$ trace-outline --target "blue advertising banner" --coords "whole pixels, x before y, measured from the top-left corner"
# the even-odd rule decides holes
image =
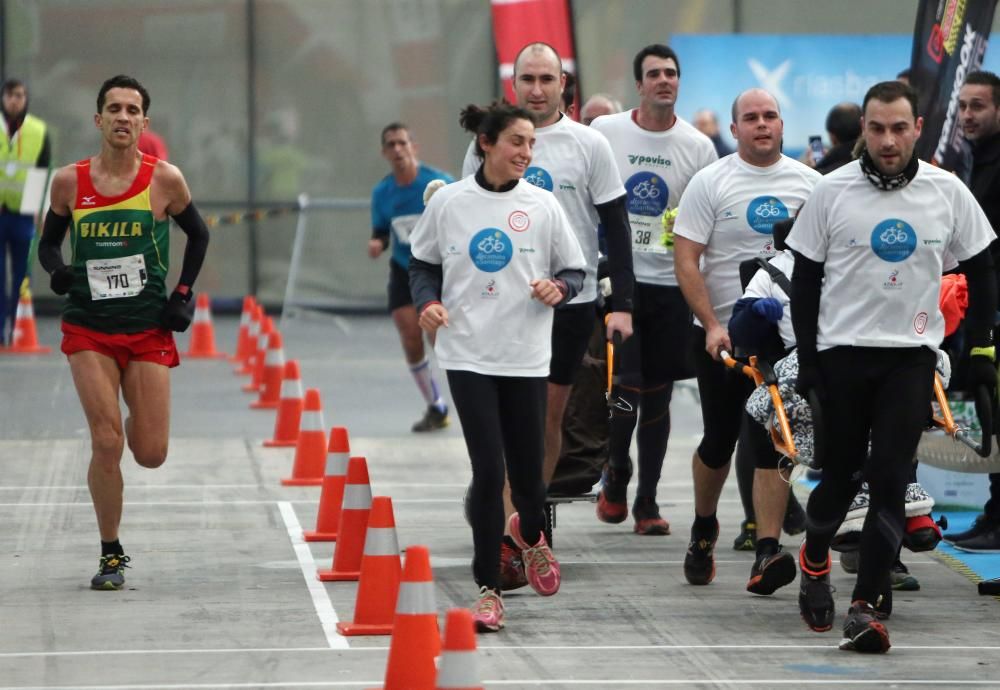
[[[689,121],[697,110],[707,108],[717,113],[725,142],[736,148],[728,132],[732,102],[738,93],[748,88],[761,87],[775,95],[781,107],[784,124],[785,154],[799,156],[807,145],[810,135],[821,135],[825,144],[829,144],[824,125],[828,111],[839,102],[850,101],[860,103],[867,89],[876,82],[890,79],[910,65],[913,34],[883,35],[787,35],[741,34],[737,35],[675,35],[668,42],[678,52],[682,75],[677,107],[677,113]],[[983,69],[1000,73],[1000,57],[987,51]]]

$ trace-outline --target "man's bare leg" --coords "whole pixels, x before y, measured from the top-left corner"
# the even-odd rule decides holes
[[[777,469],[772,470],[757,468],[754,475],[753,492],[753,502],[756,519],[757,535],[758,540],[766,538],[779,539],[788,500],[789,490],[788,484]]]
[[[129,416],[125,421],[125,434],[128,445],[137,463],[143,467],[156,468],[163,464],[167,457],[170,421],[170,388],[169,367],[157,363],[135,361],[129,363],[122,376],[122,393],[129,410]]]

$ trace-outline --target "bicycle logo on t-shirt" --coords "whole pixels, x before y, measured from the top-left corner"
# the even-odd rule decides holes
[[[473,263],[479,270],[490,273],[503,269],[511,260],[513,253],[511,240],[503,231],[497,228],[486,228],[476,233],[472,238],[469,247],[469,254]]]
[[[788,209],[781,200],[775,197],[761,196],[753,199],[748,206],[746,216],[747,222],[754,231],[763,234],[772,234],[774,223],[789,218]]]
[[[642,171],[631,176],[625,183],[627,199],[628,212],[635,215],[650,216],[660,216],[666,208],[669,200],[669,190],[665,181],[661,176],[648,172]]]
[[[873,251],[880,259],[890,262],[898,262],[906,260],[915,250],[917,242],[917,235],[913,228],[907,223],[899,219],[887,219],[876,225],[871,235],[871,246]]]
[[[543,168],[535,166],[530,166],[525,172],[524,179],[535,186],[551,192],[554,187],[551,175]]]

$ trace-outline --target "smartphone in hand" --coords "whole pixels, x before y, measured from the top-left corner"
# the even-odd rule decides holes
[[[809,148],[811,152],[813,163],[818,165],[822,160],[824,156],[824,152],[822,138],[820,135],[813,135],[809,137]]]

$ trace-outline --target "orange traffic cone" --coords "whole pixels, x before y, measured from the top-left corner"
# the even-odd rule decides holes
[[[3,353],[18,354],[43,354],[51,352],[51,348],[40,345],[38,341],[36,325],[30,291],[25,288],[21,292],[16,312],[12,341],[10,347],[0,349]]]
[[[341,427],[332,427],[330,434],[317,518],[317,526],[315,531],[303,533],[303,540],[308,541],[336,541],[340,522],[346,477],[350,452],[347,428]]]
[[[246,358],[241,361],[234,370],[234,374],[240,376],[251,375],[253,372],[253,364],[257,349],[257,344],[265,316],[263,308],[259,305],[255,304],[252,312],[247,334],[247,353]]]
[[[214,331],[211,315],[211,309],[209,297],[206,293],[200,293],[197,297],[191,337],[189,344],[189,350],[184,356],[190,358],[223,358],[228,356],[224,353],[216,350]]]
[[[251,409],[276,409],[279,404],[285,361],[282,339],[280,332],[275,332],[269,335],[268,348],[265,355],[260,394],[258,400],[250,404]]]
[[[340,529],[334,554],[332,569],[317,571],[317,578],[322,581],[355,581],[359,579],[365,540],[365,536],[372,500],[366,461],[364,457],[353,457],[349,460],[342,507]]]
[[[254,356],[251,361],[252,368],[251,377],[251,382],[242,387],[243,392],[251,392],[255,393],[259,392],[263,376],[264,364],[270,334],[276,331],[272,317],[264,317],[261,323],[260,332],[257,338],[257,344]]]
[[[303,407],[303,392],[298,360],[289,360],[285,365],[277,414],[275,423],[274,438],[263,442],[264,447],[291,447],[297,444],[299,429]]]
[[[471,611],[462,607],[447,611],[443,648],[438,669],[436,690],[483,690],[478,669],[474,624]]]
[[[411,546],[406,549],[405,562],[397,601],[383,690],[433,690],[436,673],[434,660],[440,651],[440,639],[429,553],[427,546]]]
[[[371,511],[367,527],[353,622],[339,622],[336,629],[344,636],[369,635],[391,635],[396,601],[400,582],[401,564],[391,501],[389,497],[380,496],[372,499]]]
[[[252,345],[249,339],[249,326],[251,322],[255,304],[255,298],[249,295],[244,297],[239,326],[237,345],[236,351],[233,357],[228,361],[236,363],[241,363],[246,361],[250,354]]]
[[[304,406],[293,465],[292,476],[281,480],[283,486],[308,486],[321,484],[324,470],[327,442],[320,395],[318,389],[307,389],[305,396]]]

